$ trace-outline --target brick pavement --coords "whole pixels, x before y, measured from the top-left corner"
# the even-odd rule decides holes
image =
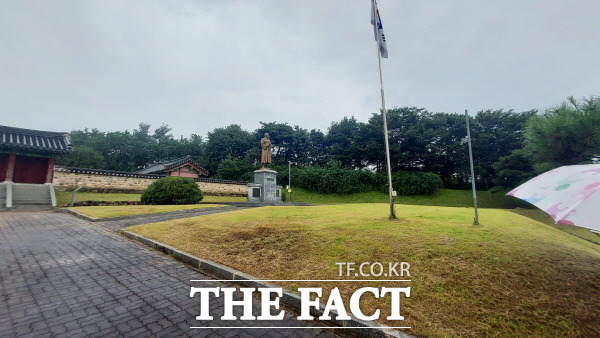
[[[250,337],[254,336],[275,337],[334,337],[330,331],[319,329],[190,329],[191,326],[305,326],[315,324],[295,320],[293,313],[287,308],[285,320],[272,322],[258,321],[225,321],[200,322],[195,320],[199,307],[199,299],[189,297],[190,286],[233,286],[225,283],[213,281],[209,277],[163,255],[132,242],[110,231],[67,214],[47,212],[1,212],[0,220],[0,337],[97,337],[106,336],[145,337],[151,336],[168,337]],[[223,311],[222,296],[211,303],[211,314],[218,318]],[[190,279],[201,279],[207,282],[189,282]]]
[[[219,208],[216,210],[210,210],[213,208],[207,208],[201,211],[191,213],[171,214],[157,214],[129,219],[109,221],[99,221],[94,223],[113,231],[117,231],[123,228],[135,225],[153,223],[176,219],[195,217],[217,213],[228,212],[237,210],[246,209],[245,207],[231,207],[231,209],[223,209]]]

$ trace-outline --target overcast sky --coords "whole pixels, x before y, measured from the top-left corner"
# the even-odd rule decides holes
[[[253,131],[262,122],[277,121],[325,131],[332,121],[338,121],[344,116],[353,116],[364,122],[380,107],[376,46],[370,19],[370,0],[236,0],[42,1],[0,0],[0,125],[56,131],[67,131],[89,127],[104,131],[133,130],[142,122],[150,123],[154,129],[164,123],[171,127],[174,136],[204,135],[215,128],[236,124]],[[487,109],[542,110],[556,105],[572,95],[578,98],[600,94],[600,0],[489,1],[378,0],[390,58],[382,60],[387,108],[406,106],[422,107],[434,112],[474,112]]]

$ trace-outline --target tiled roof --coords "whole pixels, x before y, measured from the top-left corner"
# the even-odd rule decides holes
[[[204,168],[200,166],[192,160],[189,155],[184,157],[164,162],[154,164],[146,168],[136,171],[136,173],[143,174],[161,173],[167,170],[178,167],[184,163],[189,162],[197,170],[204,175],[208,176],[208,171]]]
[[[5,149],[17,149],[28,150],[36,152],[51,153],[68,153],[74,151],[66,132],[54,132],[34,130],[10,127],[0,125],[0,148]]]

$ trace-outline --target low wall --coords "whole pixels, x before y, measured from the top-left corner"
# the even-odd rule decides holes
[[[71,191],[79,187],[84,187],[78,191],[101,192],[138,193],[143,192],[149,184],[160,178],[164,177],[164,175],[139,174],[127,172],[81,168],[69,168],[56,166],[54,172],[53,184],[57,189],[62,190]],[[196,182],[204,194],[211,195],[238,196],[247,196],[247,183],[243,182],[205,178],[197,178]]]

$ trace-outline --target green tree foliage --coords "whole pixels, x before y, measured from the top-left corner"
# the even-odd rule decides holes
[[[547,110],[542,114],[534,116],[529,122],[526,130],[527,144],[526,149],[533,159],[537,169],[541,171],[564,165],[578,164],[587,162],[600,155],[600,97],[596,96],[578,101],[572,97],[557,107]]]
[[[253,144],[253,149],[256,149],[255,155],[259,161],[260,152],[259,141],[264,135],[264,133],[269,133],[272,144],[273,161],[278,164],[284,164],[289,162],[287,161],[298,162],[305,164],[311,162],[309,153],[310,149],[310,136],[307,130],[303,129],[296,125],[292,127],[286,123],[269,122],[271,123],[260,122],[261,126],[255,131],[254,136],[255,144]]]
[[[497,174],[492,165],[502,157],[509,156],[513,150],[524,148],[525,142],[525,129],[528,121],[532,116],[536,114],[535,110],[519,113],[515,113],[511,111],[506,112],[502,110],[488,110],[477,113],[471,124],[472,132],[472,139],[475,168],[477,174],[486,189],[491,186],[493,180]]]
[[[160,179],[150,184],[141,197],[142,204],[166,205],[177,204],[175,205],[188,204],[195,204],[199,202],[203,199],[203,193],[192,178],[172,176],[168,176]]]
[[[388,182],[387,175],[383,173],[377,173],[367,170],[342,168],[339,161],[333,161],[326,167],[319,167],[313,166],[294,168],[292,170],[292,186],[299,187],[314,192],[325,194],[347,194],[377,190],[388,193]],[[394,173],[393,180],[394,189],[401,195],[412,195],[433,194],[439,190],[442,186],[442,182],[438,174],[419,172],[408,172],[398,171]],[[288,173],[287,168],[273,168],[279,171],[278,178],[280,184],[285,185],[288,181]]]
[[[362,134],[365,124],[357,122],[354,117],[349,118],[345,117],[339,122],[333,122],[329,128],[325,140],[325,144],[329,156],[329,160],[339,161],[343,167],[352,168],[361,168],[365,166],[367,162],[360,143]]]
[[[207,169],[212,172],[216,172],[220,162],[229,157],[240,159],[245,157],[253,147],[258,149],[258,140],[256,140],[253,134],[244,130],[238,125],[233,124],[223,128],[217,128],[211,132],[208,133],[208,139],[206,145],[206,150],[205,155],[208,161]]]
[[[74,152],[66,156],[57,159],[57,164],[59,165],[71,167],[90,168],[101,168],[105,166],[103,157],[101,153],[87,146],[80,146],[76,148]]]
[[[408,172],[398,171],[393,173],[392,181],[393,187],[397,192],[398,195],[406,196],[417,195],[431,195],[436,193],[443,185],[442,181],[439,175],[427,172]],[[387,181],[386,182],[381,190],[387,193],[389,190],[387,186]],[[387,175],[380,174],[379,177],[380,182],[383,175],[387,179]]]
[[[70,133],[75,148],[85,146],[101,154],[103,162],[86,162],[105,169],[133,171],[145,165],[188,155],[211,172],[212,176],[234,180],[252,180],[252,170],[260,168],[260,151],[259,142],[265,132],[270,134],[273,144],[273,162],[270,167],[287,172],[288,161],[294,162],[294,167],[318,167],[332,169],[326,176],[334,179],[338,169],[366,170],[384,174],[386,170],[382,114],[376,112],[364,123],[348,117],[332,122],[326,133],[314,129],[309,131],[298,126],[275,122],[262,122],[257,130],[247,131],[237,124],[212,130],[205,139],[195,134],[187,138],[174,138],[170,127],[164,124],[153,130],[149,124],[141,123],[134,131],[102,132],[95,129],[74,131]],[[470,188],[470,176],[467,145],[465,118],[463,114],[433,113],[421,108],[405,107],[388,110],[388,124],[392,172],[429,172],[439,175],[446,188]],[[522,154],[513,152],[524,147],[526,122],[537,112],[529,111],[519,113],[500,110],[482,111],[471,117],[471,124],[477,185],[486,189],[497,183],[505,187],[518,179],[529,169],[516,161]],[[580,104],[573,101],[567,108],[587,117],[584,130],[575,125],[559,131],[561,147],[530,141],[529,152],[539,154],[535,163],[564,163],[564,159],[542,159],[546,152],[539,151],[543,146],[579,154],[578,160],[597,154],[597,121],[597,97]],[[540,121],[530,128],[531,138],[548,142],[545,135],[552,132],[539,127]],[[551,119],[550,115],[561,115],[563,120],[554,122],[552,129],[562,129],[567,113],[549,113],[536,117],[536,121]],[[586,139],[577,145],[569,143],[574,136]],[[352,183],[354,175],[338,174]]]
[[[536,175],[530,155],[523,149],[518,149],[513,151],[510,155],[501,157],[498,161],[493,164],[493,168],[496,172],[496,176],[493,180],[494,186],[508,190],[513,189],[514,188],[530,179]]]
[[[235,180],[239,180],[248,181],[253,180],[253,172],[255,169],[252,162],[248,158],[240,159],[229,156],[227,158],[220,162],[215,177],[220,179]]]

